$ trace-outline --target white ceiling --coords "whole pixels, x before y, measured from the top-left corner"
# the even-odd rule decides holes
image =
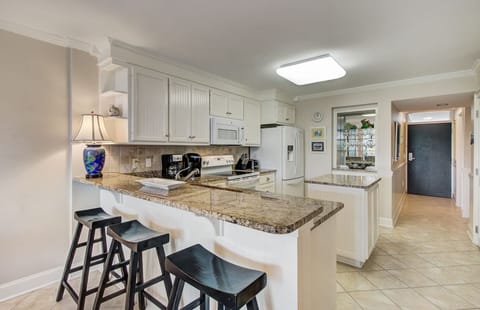
[[[302,95],[448,72],[470,69],[476,59],[480,58],[480,0],[405,0],[401,1],[385,0],[257,0],[253,1],[223,0],[194,1],[148,0],[0,0],[0,20],[14,23],[96,44],[100,49],[106,45],[106,37],[112,37],[130,44],[235,81],[259,90],[276,88],[291,95]],[[326,53],[330,53],[348,72],[343,79],[306,86],[296,86],[276,75],[274,70],[280,65]]]
[[[471,91],[468,93],[463,93],[457,94],[428,97],[394,101],[392,103],[399,111],[404,112],[429,111],[442,110],[446,110],[459,107],[468,107],[472,106],[474,95]]]

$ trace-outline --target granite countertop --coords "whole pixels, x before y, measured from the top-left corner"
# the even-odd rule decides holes
[[[325,221],[343,208],[343,204],[335,202],[296,197],[287,195],[275,194],[250,190],[243,190],[206,186],[201,183],[188,183],[179,188],[163,194],[157,190],[144,187],[136,181],[142,177],[115,173],[105,173],[103,178],[93,179],[87,179],[83,177],[74,178],[75,182],[94,185],[101,188],[129,195],[142,199],[189,211],[199,215],[215,218],[240,225],[270,233],[283,234],[293,232],[314,218],[320,223]]]
[[[347,175],[337,174],[327,174],[321,176],[306,180],[305,179],[305,183],[316,184],[328,185],[346,187],[356,188],[367,189],[379,182],[382,179],[377,177],[371,176]]]

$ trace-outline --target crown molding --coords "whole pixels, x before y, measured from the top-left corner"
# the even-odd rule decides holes
[[[314,99],[333,96],[348,94],[371,91],[395,87],[412,85],[430,82],[439,81],[457,78],[474,77],[474,71],[470,69],[466,70],[463,70],[451,72],[432,75],[422,76],[414,78],[400,80],[374,84],[350,88],[336,90],[316,93],[305,95],[295,97],[295,101],[299,102]],[[477,63],[477,67],[480,66]]]
[[[3,20],[0,20],[0,29],[20,35],[52,44],[68,48],[72,48],[84,51],[94,56],[99,56],[99,51],[93,44],[58,34],[52,33],[38,29],[23,25],[18,24]]]
[[[109,57],[116,58],[116,48],[126,50],[134,54],[139,55],[156,61],[157,63],[173,67],[182,71],[200,76],[204,79],[215,83],[216,82],[224,85],[228,85],[235,89],[244,91],[241,95],[253,98],[257,91],[247,86],[229,79],[227,79],[209,72],[205,71],[196,67],[181,63],[162,55],[137,47],[113,38],[109,38],[110,44],[110,53]],[[186,77],[178,76],[182,79]],[[174,75],[174,73],[165,72]],[[125,59],[121,59],[119,60],[125,61]]]

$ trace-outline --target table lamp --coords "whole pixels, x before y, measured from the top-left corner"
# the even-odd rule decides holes
[[[83,114],[80,129],[73,141],[86,143],[86,147],[83,152],[83,159],[85,168],[87,172],[86,178],[98,178],[102,177],[102,171],[105,160],[105,150],[101,144],[111,142],[107,134],[103,116],[92,113],[88,114]]]

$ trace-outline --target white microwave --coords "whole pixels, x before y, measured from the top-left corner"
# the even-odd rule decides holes
[[[235,120],[223,118],[214,117],[210,119],[210,137],[211,139],[210,144],[215,145],[242,145],[244,137],[244,122],[240,120]]]

